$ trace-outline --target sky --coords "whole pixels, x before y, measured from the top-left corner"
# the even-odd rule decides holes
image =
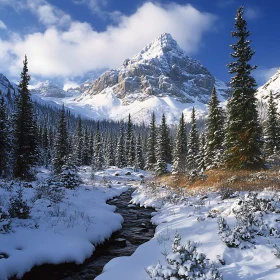
[[[120,67],[124,60],[141,51],[145,46],[162,33],[167,32],[177,41],[180,47],[186,51],[189,56],[198,60],[218,79],[228,83],[230,78],[226,64],[232,61],[230,44],[236,43],[230,34],[234,29],[234,20],[237,8],[242,5],[245,7],[244,17],[247,21],[252,47],[256,52],[251,62],[259,67],[254,72],[258,85],[262,85],[276,72],[280,65],[280,23],[279,18],[280,2],[276,0],[185,0],[160,0],[156,1],[132,0],[0,0],[0,72],[16,83],[19,79],[25,53],[28,58],[32,86],[46,80],[50,80],[65,88],[76,86],[89,78],[96,77],[106,69],[114,69]]]

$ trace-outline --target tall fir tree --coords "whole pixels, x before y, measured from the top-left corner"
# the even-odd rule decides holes
[[[149,127],[149,135],[147,141],[147,145],[146,164],[145,169],[150,170],[150,171],[154,170],[154,165],[156,162],[156,142],[157,136],[156,125],[156,121],[154,112],[153,111],[151,121]]]
[[[156,147],[156,157],[155,170],[155,174],[158,176],[167,173],[167,162],[170,162],[171,156],[170,154],[171,150],[170,139],[169,134],[168,127],[166,123],[165,115],[163,113],[161,124],[158,130],[157,140]]]
[[[206,160],[206,164],[208,168],[213,168],[221,166],[224,150],[224,145],[225,130],[224,126],[225,124],[224,120],[224,116],[222,108],[220,107],[220,103],[217,96],[215,86],[213,88],[210,99],[208,105],[207,133],[207,143]]]
[[[230,46],[234,51],[231,55],[235,61],[228,64],[229,72],[234,75],[231,79],[230,84],[233,89],[233,93],[227,104],[227,117],[226,140],[226,146],[225,161],[227,169],[258,169],[264,167],[264,162],[262,150],[263,139],[262,136],[262,130],[258,118],[255,93],[256,91],[256,82],[250,73],[257,67],[248,64],[255,52],[252,49],[250,45],[251,40],[248,39],[250,33],[247,29],[247,23],[243,17],[244,8],[240,7],[237,12],[235,24],[236,31],[231,32],[232,37],[238,38],[238,42]]]
[[[63,105],[61,110],[60,112],[60,116],[58,122],[58,126],[56,132],[56,137],[54,147],[53,165],[55,174],[60,174],[62,170],[62,166],[63,166],[67,163],[68,159],[69,152],[68,139],[69,139],[68,135],[67,124],[64,105]]]
[[[126,166],[125,151],[124,131],[124,125],[123,121],[121,121],[120,126],[120,133],[117,145],[116,158],[116,165],[119,167],[124,167]]]
[[[103,150],[102,139],[100,131],[100,125],[98,121],[97,126],[96,134],[95,138],[94,153],[94,166],[96,170],[100,170],[103,168],[104,162]]]
[[[127,127],[126,131],[125,148],[125,155],[127,163],[129,166],[133,165],[135,154],[135,148],[133,136],[133,127],[131,119],[131,115],[129,113]]]
[[[81,117],[79,114],[78,119],[77,126],[74,141],[74,159],[75,163],[77,166],[81,166],[83,162],[83,147],[84,149],[83,137],[82,122]]]
[[[90,152],[90,141],[87,126],[84,131],[83,137],[83,141],[82,158],[82,164],[85,165],[90,165],[91,161]]]
[[[199,138],[197,126],[196,121],[195,111],[194,106],[192,111],[191,118],[191,128],[189,133],[188,142],[187,162],[187,166],[188,170],[194,170],[198,167],[199,155]]]
[[[14,158],[15,162],[14,169],[14,177],[24,180],[29,180],[33,179],[34,175],[34,167],[37,165],[39,156],[39,148],[38,146],[39,142],[39,138],[37,127],[37,121],[35,117],[33,105],[28,87],[31,78],[28,72],[28,66],[27,55],[23,62],[23,69],[21,73],[21,80],[18,87],[19,93],[16,99],[15,107],[14,122]]]
[[[9,143],[8,136],[8,123],[6,107],[4,99],[0,90],[0,138],[0,177],[2,176],[6,176],[7,174],[8,151],[8,141]]]
[[[177,129],[176,140],[173,158],[173,164],[172,173],[177,174],[183,173],[186,171],[187,165],[187,149],[188,151],[187,144],[187,140],[186,125],[184,119],[184,114],[182,113]]]
[[[277,109],[275,101],[271,90],[270,93],[268,102],[268,106],[267,119],[265,125],[264,131],[265,139],[265,151],[267,156],[270,156],[276,152],[276,153],[280,151],[280,131],[279,118],[279,114],[277,113]]]
[[[144,159],[143,154],[142,143],[140,133],[139,133],[137,138],[136,147],[135,160],[134,167],[135,165],[135,170],[138,171],[140,169],[144,169]]]
[[[200,136],[199,150],[198,159],[198,170],[201,171],[205,171],[207,166],[207,160],[206,162],[207,156],[207,147],[205,133],[202,133]]]

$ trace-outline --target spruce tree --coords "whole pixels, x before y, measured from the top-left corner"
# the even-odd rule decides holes
[[[207,156],[207,151],[206,138],[204,133],[203,132],[200,136],[199,150],[198,159],[198,170],[201,171],[205,171],[207,166],[207,160],[206,162]]]
[[[81,166],[83,162],[83,147],[84,149],[83,137],[82,124],[81,117],[79,114],[78,119],[76,131],[75,137],[74,142],[75,140],[74,147],[74,157],[75,163],[77,166]]]
[[[156,147],[156,160],[157,160],[155,164],[155,174],[158,176],[167,173],[167,162],[171,159],[170,152],[171,150],[170,141],[168,128],[166,122],[165,116],[163,113],[161,124],[158,130],[157,142]]]
[[[280,134],[279,117],[276,106],[272,91],[270,91],[269,99],[268,102],[268,106],[267,119],[265,125],[264,133],[265,137],[265,147],[266,155],[269,156],[273,155],[276,151],[276,153],[280,151]]]
[[[257,67],[248,64],[255,52],[252,49],[250,45],[251,40],[247,40],[251,33],[247,29],[247,24],[243,17],[244,8],[240,7],[237,12],[235,24],[236,31],[233,31],[231,35],[239,40],[230,47],[235,51],[231,55],[235,61],[228,64],[229,72],[234,75],[231,79],[230,84],[233,89],[233,93],[227,104],[227,113],[226,144],[225,162],[228,169],[258,169],[263,167],[264,165],[262,150],[263,139],[262,138],[262,131],[259,123],[255,97],[256,87],[255,79],[251,76],[251,72]]]
[[[194,170],[198,167],[199,153],[199,140],[198,131],[196,123],[195,108],[194,110],[194,106],[192,111],[191,118],[191,129],[189,133],[188,142],[187,162],[187,166],[189,170]]]
[[[33,104],[31,100],[30,93],[28,88],[29,82],[31,78],[28,72],[28,66],[27,55],[23,62],[23,69],[21,73],[21,80],[18,87],[19,93],[16,99],[15,105],[14,124],[14,158],[15,162],[14,169],[14,177],[24,180],[28,180],[33,179],[34,173],[33,169],[38,162],[39,143],[37,126],[36,119],[34,113]]]
[[[68,141],[69,137],[68,138],[67,124],[64,105],[63,105],[61,110],[60,112],[60,116],[58,121],[58,125],[56,133],[56,137],[54,147],[53,165],[54,169],[54,173],[57,174],[61,173],[62,169],[62,165],[63,166],[67,163],[69,151]]]
[[[149,127],[149,134],[147,142],[147,147],[146,164],[145,169],[150,170],[150,171],[154,170],[154,165],[156,162],[156,149],[155,151],[156,145],[156,140],[157,136],[156,127],[156,121],[154,111],[152,114],[152,118]]]
[[[121,121],[120,126],[120,133],[117,145],[116,158],[116,165],[119,167],[124,167],[126,166],[125,153],[125,149],[124,132],[124,125],[123,121]]]
[[[90,165],[91,160],[90,153],[90,141],[88,133],[88,129],[86,128],[85,127],[83,138],[82,158],[82,164],[85,165]]]
[[[135,163],[134,162],[135,170],[136,171],[138,171],[140,169],[144,169],[144,161],[143,154],[142,143],[140,134],[138,134],[136,146]]]
[[[184,114],[182,113],[177,129],[176,140],[173,158],[173,164],[172,173],[177,174],[183,173],[186,171],[187,165],[187,142],[186,125],[184,119]]]
[[[99,122],[97,124],[97,129],[95,138],[94,153],[94,166],[96,170],[101,170],[103,167],[104,162],[103,151],[102,140],[100,131]]]
[[[1,90],[0,93],[0,99],[1,97],[0,104],[0,177],[2,176],[6,176],[7,172],[8,152],[8,130],[6,106],[5,103],[4,98],[1,93]]]
[[[217,167],[221,164],[224,150],[223,146],[225,133],[224,128],[224,120],[223,111],[221,107],[217,96],[215,87],[213,87],[212,93],[208,104],[208,108],[207,131],[207,142],[206,161],[206,165],[210,168]]]
[[[126,133],[125,148],[125,156],[127,163],[129,166],[133,165],[134,160],[135,156],[135,145],[133,137],[133,127],[130,114],[129,113],[128,120]]]

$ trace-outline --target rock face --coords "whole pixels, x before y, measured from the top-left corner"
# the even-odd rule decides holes
[[[110,88],[115,96],[122,100],[123,105],[128,105],[136,100],[143,101],[153,96],[161,97],[168,96],[172,96],[182,103],[193,103],[196,101],[203,103],[207,103],[213,87],[215,84],[215,79],[207,69],[198,61],[187,56],[170,34],[165,33],[148,45],[139,53],[131,58],[124,61],[122,66],[117,70],[111,70],[107,71],[98,78],[84,94],[92,96],[100,93],[104,93]]]
[[[12,98],[13,99],[17,93],[18,92],[17,87],[15,84],[10,82],[7,78],[7,77],[0,73],[0,90],[4,97],[8,99]]]
[[[277,72],[270,78],[268,82],[266,82],[263,86],[259,87],[256,94],[257,98],[261,101],[267,101],[269,97],[270,92],[271,90],[273,94],[275,99],[278,103],[278,107],[280,107],[279,100],[280,102],[280,67]]]

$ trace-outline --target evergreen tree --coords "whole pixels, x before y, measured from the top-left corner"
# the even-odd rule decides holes
[[[147,142],[147,147],[146,164],[145,169],[152,171],[154,169],[154,165],[156,162],[156,138],[157,133],[156,130],[156,121],[154,112],[153,111],[151,122],[149,126],[149,134]]]
[[[134,167],[135,165],[135,170],[138,171],[139,169],[140,167],[140,169],[144,169],[144,164],[143,151],[142,147],[141,138],[140,134],[138,134],[136,146],[136,151],[135,160]]]
[[[120,132],[119,139],[117,145],[116,161],[116,165],[119,167],[124,167],[126,166],[125,153],[125,149],[124,132],[124,125],[123,121],[121,121],[120,126]]]
[[[247,29],[247,24],[243,17],[244,8],[240,7],[237,12],[235,25],[236,31],[232,31],[232,37],[236,37],[239,41],[235,44],[231,45],[231,47],[234,51],[231,55],[235,61],[228,64],[230,74],[235,74],[231,79],[230,84],[234,91],[232,96],[228,102],[227,107],[227,113],[226,144],[225,162],[228,169],[257,169],[263,167],[264,165],[263,157],[261,148],[263,143],[262,136],[262,131],[259,123],[256,102],[255,92],[256,84],[255,80],[251,75],[251,71],[257,67],[248,64],[255,52],[250,47],[250,40],[248,40],[250,33]]]
[[[268,107],[267,118],[264,131],[265,137],[265,149],[267,156],[271,156],[275,152],[279,152],[280,148],[280,134],[279,117],[278,115],[276,106],[273,95],[271,90],[268,103]]]
[[[127,163],[129,166],[133,165],[134,160],[135,156],[135,145],[133,148],[134,143],[133,134],[133,126],[131,121],[131,117],[129,113],[128,120],[126,134],[125,151],[125,156]]]
[[[205,171],[205,170],[207,166],[206,158],[207,152],[207,147],[206,142],[205,135],[203,132],[200,137],[200,143],[198,159],[198,170],[201,171]]]
[[[45,122],[43,127],[42,136],[42,149],[43,163],[46,168],[49,166],[51,158],[50,144],[49,137],[49,133],[46,122]]]
[[[106,166],[114,166],[115,164],[115,153],[116,149],[112,135],[111,135],[108,140],[107,146],[106,159]]]
[[[187,167],[186,163],[187,155],[187,141],[186,126],[183,113],[182,113],[177,130],[176,140],[174,153],[173,158],[173,164],[172,173],[178,174],[179,173],[183,173],[185,172]]]
[[[23,64],[23,69],[21,73],[21,80],[18,87],[19,93],[16,99],[16,105],[14,117],[14,159],[15,157],[14,175],[16,178],[29,180],[33,178],[34,174],[34,170],[33,169],[38,162],[38,142],[39,144],[37,125],[35,117],[33,108],[33,104],[31,100],[30,93],[28,87],[30,79],[30,75],[28,73],[28,63],[26,55]]]
[[[63,166],[67,163],[69,151],[68,142],[68,138],[67,124],[64,105],[63,105],[61,110],[56,133],[56,138],[54,146],[54,150],[53,165],[55,174],[57,174],[61,173],[62,167]]]
[[[0,90],[0,98],[1,96],[0,105],[0,177],[2,176],[6,176],[7,172],[8,152],[8,138],[7,115],[5,102]]]
[[[102,140],[100,130],[99,123],[98,121],[96,134],[95,138],[94,155],[94,166],[96,170],[100,170],[103,168],[104,160],[103,153]]]
[[[198,167],[199,149],[199,142],[198,131],[196,123],[195,108],[194,110],[194,106],[192,111],[191,118],[191,129],[189,133],[188,142],[187,162],[187,166],[189,170],[193,170],[197,168]]]
[[[157,143],[156,148],[156,158],[157,162],[155,164],[155,174],[158,176],[167,173],[167,163],[171,158],[170,153],[171,149],[170,142],[169,133],[165,118],[165,116],[163,113],[162,117],[162,121],[158,131]]]
[[[75,163],[77,166],[81,166],[82,165],[83,157],[83,147],[84,149],[83,137],[82,124],[81,117],[79,114],[78,120],[75,137],[74,152],[74,157]]]
[[[83,141],[82,158],[82,164],[85,165],[90,165],[91,161],[90,152],[90,141],[88,133],[88,129],[86,128],[85,128],[83,137]]]
[[[207,131],[207,146],[206,159],[206,163],[209,168],[218,167],[221,163],[223,155],[224,150],[223,146],[225,133],[224,130],[224,120],[223,111],[221,107],[217,96],[215,87],[214,87],[208,104],[208,108]]]

